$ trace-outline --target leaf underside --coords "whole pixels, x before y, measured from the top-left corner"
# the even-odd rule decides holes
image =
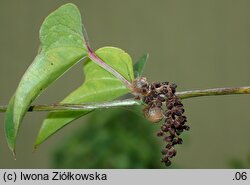
[[[83,40],[81,16],[79,11],[75,5],[71,4],[67,4],[60,7],[45,19],[41,27],[40,32],[41,50],[23,76],[20,82],[15,94],[12,98],[8,106],[8,111],[6,112],[5,123],[5,130],[9,148],[14,152],[16,139],[20,124],[31,103],[51,84],[75,64],[87,56],[87,50]]]
[[[82,103],[91,102],[96,102],[109,101],[117,98],[129,92],[128,90],[122,82],[114,76],[90,60],[89,59],[85,62],[84,67],[85,80],[82,85],[63,100],[62,103],[78,104]],[[48,117],[44,120],[35,143],[35,147],[37,147],[49,137],[63,127],[78,118],[87,114],[92,111],[59,111],[49,113]],[[96,52],[97,56],[125,77],[130,83],[134,78],[132,61],[129,55],[122,50],[117,48],[111,47],[105,47],[97,50]]]

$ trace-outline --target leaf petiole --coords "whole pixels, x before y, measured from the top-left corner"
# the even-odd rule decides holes
[[[88,53],[88,57],[94,62],[101,67],[112,74],[116,77],[121,81],[123,82],[126,87],[130,90],[132,90],[132,84],[126,79],[118,72],[109,65],[106,63],[95,54],[91,48],[90,45],[86,29],[83,26],[83,32],[84,42],[87,48]]]

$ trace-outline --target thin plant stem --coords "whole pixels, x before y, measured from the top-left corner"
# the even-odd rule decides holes
[[[59,111],[63,111],[67,110],[74,111],[81,111],[97,109],[106,108],[112,108],[126,106],[131,106],[140,105],[142,104],[141,101],[136,101],[133,99],[126,99],[124,100],[119,100],[107,102],[101,102],[95,103],[97,102],[82,104],[67,104],[69,103],[64,104],[60,104],[44,105],[32,105],[28,110],[29,112],[36,111],[50,111],[54,110]],[[0,106],[0,112],[4,112],[7,110],[7,106]]]
[[[235,87],[217,88],[201,90],[194,90],[179,92],[175,93],[182,99],[193,98],[193,97],[208,96],[224,95],[241,94],[250,94],[250,86],[247,86],[243,87]]]
[[[98,109],[109,108],[113,108],[127,106],[134,106],[143,105],[143,102],[139,100],[131,99],[127,99],[123,100],[118,100],[107,102],[98,102],[82,104],[63,104],[41,105],[31,105],[28,111],[30,112],[35,111],[66,111],[64,110],[73,111],[80,111]],[[175,94],[178,96],[182,99],[192,98],[196,97],[207,96],[228,95],[237,94],[250,94],[250,86],[246,86],[246,87],[223,88],[219,88],[200,90],[194,90],[178,92]],[[6,105],[2,105],[1,107],[0,105],[0,112],[4,112],[8,109]]]

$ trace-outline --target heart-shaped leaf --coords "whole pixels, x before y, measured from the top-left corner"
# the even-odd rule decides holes
[[[82,86],[81,86],[64,99],[62,102],[63,103],[77,104],[89,102],[96,102],[109,101],[119,97],[129,92],[129,91],[121,81],[110,73],[105,70],[90,60],[87,60],[84,65],[85,80]],[[50,136],[69,123],[78,118],[90,112],[90,111],[59,111],[55,112],[51,112],[48,116],[43,123],[38,135],[37,139],[35,143],[35,148],[39,145]],[[132,63],[131,57],[126,53],[122,50],[117,48],[111,47],[104,47],[96,51],[96,55],[122,75],[126,79],[131,82],[134,78]]]
[[[133,69],[134,67],[134,72],[135,78],[140,77],[142,75],[144,67],[147,61],[149,56],[148,54],[144,54],[140,59],[139,57],[139,60],[135,63]]]
[[[76,63],[84,58],[87,54],[87,50],[83,40],[82,25],[80,12],[74,4],[67,4],[62,6],[48,16],[44,21],[41,27],[40,32],[41,50],[25,73],[20,82],[12,101],[10,102],[5,121],[5,129],[9,148],[14,152],[16,137],[17,133],[21,122],[31,103],[53,82]]]

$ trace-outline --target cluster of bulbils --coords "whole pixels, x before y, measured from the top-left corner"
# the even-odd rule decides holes
[[[165,148],[162,151],[163,156],[162,161],[167,166],[171,165],[170,159],[176,155],[176,150],[174,146],[178,144],[182,144],[182,139],[178,136],[185,130],[190,130],[189,126],[185,124],[187,120],[185,115],[183,115],[184,111],[183,105],[179,97],[175,94],[177,85],[172,83],[167,82],[159,83],[149,83],[145,77],[141,77],[134,80],[132,84],[132,90],[137,99],[141,99],[146,105],[146,106],[143,110],[145,117],[151,122],[156,123],[164,119],[163,125],[161,127],[161,131],[157,132],[157,136],[163,137],[166,144]]]

